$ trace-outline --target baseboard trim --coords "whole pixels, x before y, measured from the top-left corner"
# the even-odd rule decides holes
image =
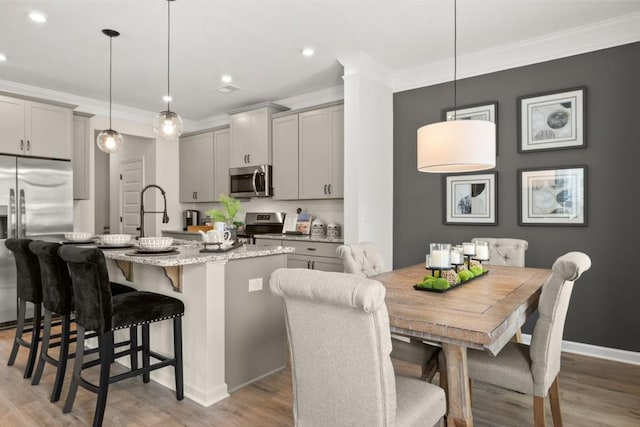
[[[631,351],[580,343],[563,340],[562,345],[562,351],[569,353],[585,355],[597,358],[637,365],[640,365],[640,352]],[[522,339],[525,344],[530,344],[531,338],[531,334],[522,334]]]

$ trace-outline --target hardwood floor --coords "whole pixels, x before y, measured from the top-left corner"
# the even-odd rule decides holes
[[[155,383],[143,384],[140,377],[114,384],[110,388],[104,426],[219,426],[224,427],[293,426],[291,378],[288,370],[284,370],[235,392],[231,397],[208,408],[204,408],[186,399],[181,402],[175,401],[175,393]],[[564,353],[559,383],[563,418],[565,426],[640,426],[640,366],[619,363]],[[14,329],[0,331],[0,426],[85,426],[91,424],[95,405],[95,395],[80,388],[72,413],[63,415],[62,409],[68,388],[70,368],[67,373],[61,401],[53,404],[48,401],[54,379],[54,369],[48,364],[39,386],[31,386],[30,381],[22,378],[27,351],[21,349],[14,367],[6,366],[13,338]],[[474,382],[473,410],[476,426],[533,426],[532,397]],[[396,369],[399,373],[419,377],[420,368],[397,362]],[[551,425],[551,412],[547,398],[546,407],[548,424]]]

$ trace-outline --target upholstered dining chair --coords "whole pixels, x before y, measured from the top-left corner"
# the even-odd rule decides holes
[[[17,325],[11,353],[7,365],[12,366],[15,362],[20,346],[28,348],[29,352],[24,372],[24,378],[30,378],[33,372],[39,347],[42,316],[42,295],[41,276],[37,257],[30,251],[28,246],[32,239],[26,239],[10,238],[5,241],[5,245],[13,254],[16,266],[17,278],[16,284],[17,298]],[[25,324],[27,308],[27,303],[33,304],[34,313],[32,326],[27,328]],[[31,336],[27,339],[23,336],[27,334]]]
[[[348,274],[302,269],[278,269],[270,276],[270,290],[284,299],[285,317],[290,346],[293,389],[293,412],[296,426],[429,426],[438,423],[446,412],[444,390],[420,379],[396,376],[390,359],[391,343],[387,310],[384,300],[386,289],[377,281]]]
[[[508,238],[481,238],[473,238],[471,242],[482,241],[487,241],[489,244],[489,260],[486,264],[493,265],[497,265],[523,267],[525,266],[525,253],[528,248],[528,242],[522,239]]]
[[[545,397],[549,395],[554,427],[562,426],[558,377],[561,361],[561,346],[564,324],[574,283],[591,267],[591,260],[586,254],[579,252],[569,252],[556,260],[552,268],[552,273],[543,287],[539,299],[538,310],[539,316],[535,325],[530,346],[515,342],[509,342],[495,358],[486,352],[470,349],[467,354],[469,375],[470,379],[487,383],[533,396],[534,422],[535,426],[545,426]]]
[[[377,247],[374,243],[366,242],[347,244],[339,246],[336,251],[337,256],[342,259],[344,272],[362,277],[370,277],[388,271],[386,267],[383,259]],[[391,356],[392,358],[420,366],[422,371],[421,379],[426,380],[431,380],[437,371],[439,347],[429,345],[421,341],[412,339],[408,341],[399,337],[392,336],[392,349]]]

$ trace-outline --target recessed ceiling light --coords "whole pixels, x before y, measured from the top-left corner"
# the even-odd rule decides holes
[[[306,47],[301,50],[302,55],[309,57],[313,56],[315,52],[313,48],[311,47]]]
[[[227,84],[232,82],[232,77],[229,75],[224,75],[221,77],[221,81],[224,83],[228,83]]]
[[[31,12],[30,14],[29,12],[29,17],[32,21],[40,23],[43,23],[47,21],[46,16],[43,14],[39,12]]]
[[[167,102],[171,102],[172,101],[172,97],[168,95],[164,95],[163,97],[163,101]]]
[[[7,59],[7,58],[4,54],[0,53],[0,61],[6,61]]]

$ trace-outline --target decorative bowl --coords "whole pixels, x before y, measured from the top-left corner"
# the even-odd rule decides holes
[[[89,240],[93,237],[93,233],[87,232],[68,232],[64,234],[64,236],[67,241],[85,241]]]
[[[127,234],[106,234],[99,237],[105,245],[122,245],[127,243],[131,240],[131,236]]]
[[[138,241],[139,246],[144,249],[163,249],[167,248],[171,246],[173,242],[173,237],[141,237]]]

